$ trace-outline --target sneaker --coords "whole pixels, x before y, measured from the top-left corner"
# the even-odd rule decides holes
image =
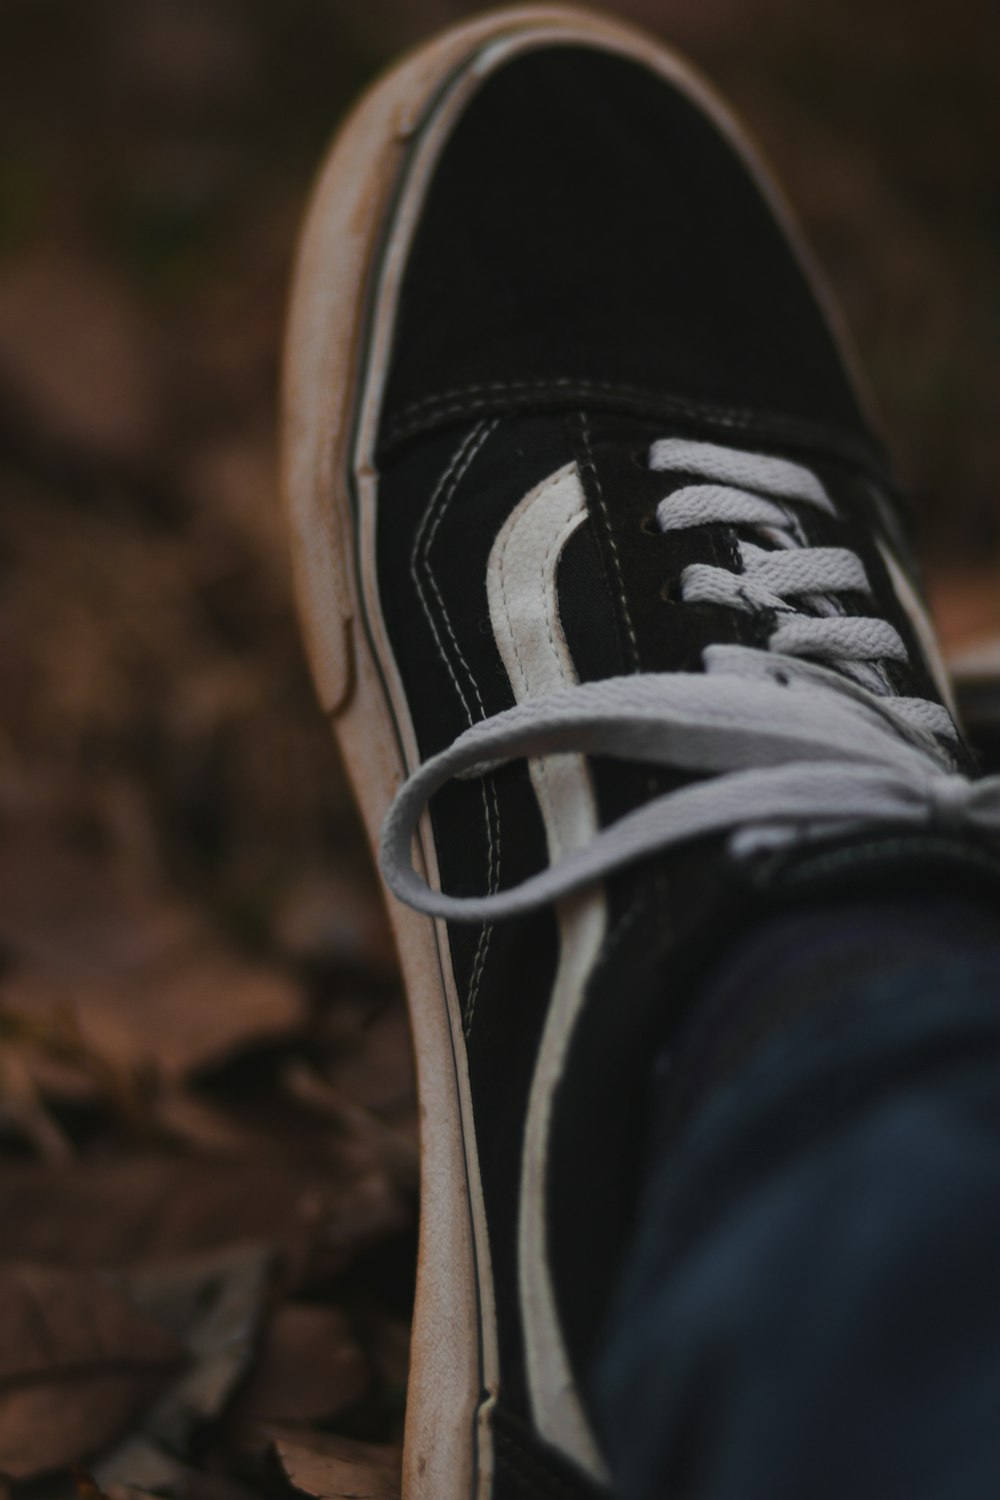
[[[760,911],[850,881],[853,890],[906,867],[996,877],[997,785],[972,783],[885,457],[829,303],[776,188],[727,109],[681,59],[641,33],[592,13],[544,6],[496,12],[449,31],[403,61],[367,94],[341,129],[318,183],[299,253],[286,354],[284,472],[300,607],[316,682],[382,863],[411,1012],[423,1127],[420,1255],[404,1460],[405,1494],[427,1500],[605,1495],[610,1481],[585,1403],[586,1374],[633,1207],[644,1069],[680,1025],[698,968]]]

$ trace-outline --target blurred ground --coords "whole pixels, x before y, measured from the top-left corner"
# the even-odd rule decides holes
[[[474,6],[406,0],[100,0],[7,0],[0,70],[0,632],[0,979],[0,1468],[25,1494],[65,1494],[67,1462],[89,1462],[105,1488],[234,1500],[250,1492],[336,1494],[344,1473],[366,1473],[373,1493],[391,1493],[401,1418],[415,1210],[414,1112],[396,974],[355,817],[298,648],[274,481],[275,403],[282,309],[297,218],[328,133],[353,94],[393,52]],[[846,310],[925,530],[933,594],[953,645],[999,629],[1000,309],[1000,14],[991,0],[797,4],[792,0],[641,0],[617,7],[679,43],[729,92],[776,163]]]

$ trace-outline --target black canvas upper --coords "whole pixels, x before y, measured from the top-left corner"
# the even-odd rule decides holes
[[[436,169],[406,271],[394,356],[383,408],[383,434],[387,441],[427,424],[517,405],[604,403],[638,411],[772,427],[779,436],[816,431],[866,454],[876,448],[809,286],[779,224],[734,148],[684,94],[635,62],[587,47],[562,46],[530,51],[491,74],[471,100]]]
[[[811,545],[848,546],[862,557],[878,605],[911,649],[911,663],[890,668],[898,693],[937,698],[909,619],[893,594],[875,537],[903,550],[890,481],[823,316],[773,211],[732,146],[680,90],[632,62],[585,47],[547,47],[507,62],[473,96],[444,150],[423,209],[403,283],[380,422],[377,559],[380,605],[423,759],[515,701],[492,631],[486,588],[487,561],[498,532],[521,498],[566,463],[577,467],[589,513],[562,552],[557,579],[561,624],[581,681],[639,672],[699,672],[707,644],[767,645],[768,615],[681,602],[677,582],[692,561],[738,570],[735,531],[724,524],[661,535],[650,522],[657,503],[686,476],[650,472],[646,455],[657,438],[695,436],[808,464],[837,503],[836,519],[800,508]],[[555,1100],[547,1204],[556,1293],[571,1361],[582,1382],[630,1222],[642,1132],[643,1067],[683,1024],[691,981],[721,940],[770,906],[915,859],[969,869],[991,859],[939,839],[873,839],[826,850],[823,862],[770,857],[735,870],[716,839],[635,865],[608,882],[609,922]],[[595,1487],[531,1433],[516,1263],[521,1154],[527,1100],[559,954],[556,914],[546,910],[491,926],[452,924],[448,933],[464,1024],[496,1297],[501,1368],[495,1500],[595,1495]],[[464,896],[518,883],[547,863],[545,829],[526,763],[514,762],[477,781],[452,782],[431,803],[435,843],[444,889]],[[612,760],[591,762],[599,819],[605,825],[671,785],[671,775]]]

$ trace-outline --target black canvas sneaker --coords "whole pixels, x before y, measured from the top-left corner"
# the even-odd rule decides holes
[[[760,913],[805,896],[929,870],[948,883],[996,875],[997,784],[973,781],[914,576],[890,478],[828,308],[781,200],[733,118],[685,63],[643,35],[590,13],[544,7],[497,12],[447,33],[406,60],[368,93],[342,129],[320,179],[302,242],[291,312],[285,388],[285,479],[302,613],[314,671],[383,867],[411,1008],[423,1122],[421,1247],[404,1465],[406,1494],[424,1500],[565,1500],[604,1493],[610,1483],[583,1397],[585,1376],[633,1204],[644,1070],[686,1023],[686,1000],[702,965]]]

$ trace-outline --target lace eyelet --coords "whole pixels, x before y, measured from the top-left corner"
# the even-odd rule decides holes
[[[684,600],[680,578],[663,582],[659,590],[659,597],[662,602],[672,605],[684,604]]]
[[[639,524],[639,529],[647,535],[656,536],[663,536],[662,530],[658,523],[655,510],[644,516]]]
[[[630,461],[637,468],[645,472],[650,472],[649,455],[649,450],[648,446],[632,449],[630,455]]]

